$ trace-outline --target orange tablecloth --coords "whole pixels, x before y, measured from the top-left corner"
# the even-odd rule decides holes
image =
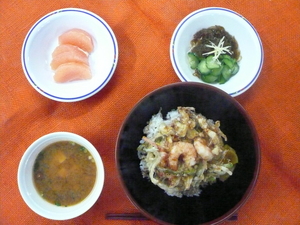
[[[256,187],[248,202],[239,210],[238,221],[224,223],[229,224],[300,224],[300,108],[300,0],[253,0],[167,1],[113,1],[109,0],[103,1],[80,0],[26,1],[0,1],[0,107],[1,111],[0,122],[0,141],[1,145],[0,156],[0,224],[8,225],[37,224],[155,224],[150,221],[114,221],[105,219],[106,213],[138,212],[123,192],[116,170],[114,149],[118,131],[124,118],[141,97],[160,86],[180,81],[172,68],[169,56],[169,46],[172,33],[179,22],[189,13],[200,8],[211,6],[218,6],[232,9],[246,17],[255,27],[259,33],[264,46],[265,58],[263,69],[256,83],[246,92],[236,98],[249,113],[259,134],[262,156],[261,170]],[[62,103],[50,100],[37,93],[26,80],[22,69],[20,57],[23,40],[31,26],[41,17],[54,10],[68,7],[75,7],[89,10],[99,15],[111,26],[118,40],[119,48],[119,59],[117,68],[111,80],[104,89],[89,99],[74,103]],[[20,196],[17,184],[17,171],[19,162],[26,148],[36,139],[43,135],[56,131],[69,131],[84,136],[96,146],[104,162],[106,178],[103,192],[94,206],[80,217],[66,221],[52,221],[41,217],[30,210]]]

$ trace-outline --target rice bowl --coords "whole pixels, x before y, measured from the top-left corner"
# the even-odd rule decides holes
[[[148,218],[160,224],[216,224],[224,221],[236,214],[241,207],[247,202],[255,186],[259,171],[260,163],[260,151],[258,137],[254,125],[251,121],[250,117],[240,104],[232,97],[223,91],[212,86],[195,82],[181,82],[164,86],[144,96],[133,108],[124,120],[119,132],[116,144],[116,163],[121,183],[127,196],[134,205]],[[219,181],[202,189],[201,194],[197,196],[190,197],[184,196],[180,198],[167,195],[164,190],[143,177],[140,167],[140,160],[137,153],[137,149],[144,134],[143,131],[149,120],[161,110],[162,115],[166,115],[170,111],[177,108],[178,106],[189,107],[194,107],[196,111],[215,121],[219,120],[221,123],[220,129],[227,135],[227,144],[236,150],[238,157],[238,161],[232,175],[225,182]]]

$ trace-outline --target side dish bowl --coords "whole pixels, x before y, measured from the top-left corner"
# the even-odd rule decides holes
[[[108,24],[101,18],[97,15],[89,11],[76,8],[66,8],[51,12],[40,19],[33,25],[26,36],[22,47],[21,60],[24,72],[27,79],[34,89],[44,96],[50,99],[63,102],[73,102],[83,100],[99,92],[109,81],[112,77],[117,65],[118,57],[118,45],[114,33]],[[55,83],[53,78],[54,72],[50,66],[52,58],[51,54],[58,44],[58,37],[63,33],[74,28],[81,29],[89,33],[93,38],[94,50],[89,57],[89,64],[91,69],[92,77],[90,80],[81,80],[64,83]]]
[[[245,204],[254,188],[258,176],[260,165],[260,150],[258,137],[254,126],[249,116],[243,107],[232,97],[223,91],[212,86],[195,82],[181,82],[168,85],[155,90],[144,97],[137,103],[125,119],[120,129],[116,144],[116,164],[121,182],[128,197],[137,208],[147,217],[161,224],[215,224],[227,220],[237,213],[240,208]],[[207,118],[215,121],[219,120],[221,124],[221,129],[228,138],[227,144],[235,149],[240,162],[236,165],[233,175],[224,182],[219,181],[202,189],[202,193],[197,197],[185,197],[180,198],[168,196],[163,190],[156,186],[147,179],[142,177],[140,166],[140,161],[137,154],[137,149],[143,136],[143,130],[152,116],[160,111],[165,116],[167,112],[177,108],[179,106],[190,107],[194,107],[197,113],[200,113]]]
[[[229,9],[216,7],[210,7],[197,10],[186,16],[178,25],[175,30],[171,39],[170,48],[170,54],[171,62],[176,73],[180,80],[184,82],[189,81],[204,83],[199,78],[193,75],[194,71],[190,68],[188,60],[187,54],[191,47],[190,44],[194,34],[198,31],[202,29],[217,25],[222,26],[231,35],[235,38],[239,46],[241,57],[239,64],[240,68],[238,73],[231,78],[224,84],[209,84],[226,92],[234,97],[240,95],[251,87],[257,79],[262,69],[264,57],[263,47],[262,42],[258,33],[252,24],[243,16]]]
[[[54,220],[65,220],[74,218],[84,213],[92,207],[101,194],[104,183],[104,167],[100,156],[96,148],[86,139],[76,134],[67,132],[54,132],[41,137],[32,143],[25,152],[20,162],[18,170],[18,183],[20,194],[27,205],[36,213],[46,218]],[[66,207],[54,205],[43,199],[37,191],[34,184],[33,173],[34,162],[38,154],[47,146],[58,141],[71,141],[83,146],[90,152],[96,164],[97,172],[95,183],[93,188],[88,196],[78,204]]]

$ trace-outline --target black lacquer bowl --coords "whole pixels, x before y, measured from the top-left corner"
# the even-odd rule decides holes
[[[232,97],[226,93],[216,88],[209,85],[191,82],[184,83],[175,83],[160,88],[150,93],[140,100],[132,110],[124,121],[119,133],[116,145],[116,163],[121,181],[127,195],[133,204],[148,218],[162,224],[216,224],[226,220],[236,213],[245,204],[254,188],[258,176],[260,165],[260,151],[258,137],[254,126],[249,116],[240,104]],[[143,129],[154,114],[157,114],[161,108],[163,116],[172,109],[176,109],[179,106],[194,107],[197,113],[201,113],[209,119],[221,121],[221,130],[226,134],[228,139],[227,143],[235,149],[239,158],[239,161],[232,176],[224,182],[219,181],[212,185],[203,188],[199,197],[184,197],[180,198],[168,196],[163,190],[153,184],[147,179],[143,178],[139,166],[140,161],[137,155],[137,148],[143,135]]]

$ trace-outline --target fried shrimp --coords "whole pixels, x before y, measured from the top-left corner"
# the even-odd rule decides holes
[[[173,145],[169,154],[168,162],[170,169],[175,170],[175,172],[178,168],[178,162],[181,155],[185,166],[188,167],[190,167],[196,164],[196,158],[197,156],[196,151],[193,145],[193,144],[185,142],[175,142]]]
[[[213,156],[213,154],[210,148],[206,145],[206,141],[202,138],[196,138],[194,141],[194,146],[199,156],[203,159],[208,161],[212,160]]]
[[[173,110],[167,113],[165,120],[163,117],[161,111],[154,115],[143,130],[144,135],[137,150],[140,161],[140,166],[143,177],[148,178],[152,183],[165,191],[168,195],[180,197],[184,196],[198,196],[201,192],[201,188],[213,183],[220,179],[222,182],[232,175],[236,163],[238,163],[238,158],[234,150],[228,145],[223,142],[228,140],[226,136],[221,130],[219,121],[214,122],[213,120],[207,118],[201,114],[196,114],[194,107],[178,107],[177,110]]]

